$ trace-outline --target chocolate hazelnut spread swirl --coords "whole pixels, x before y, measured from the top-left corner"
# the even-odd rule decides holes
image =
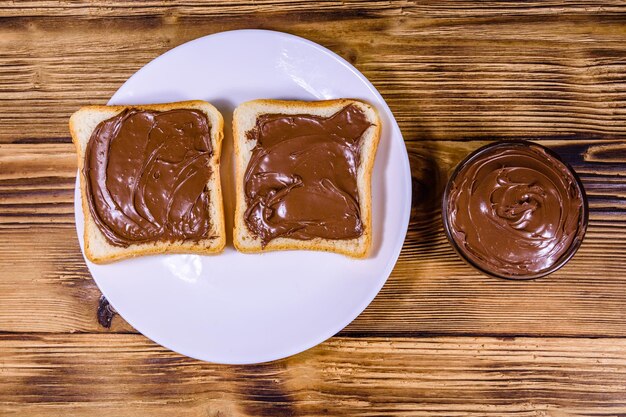
[[[247,133],[248,140],[257,140],[244,176],[244,188],[246,204],[245,222],[250,231],[261,240],[263,246],[279,236],[303,240],[316,238],[335,239],[353,239],[362,235],[363,227],[360,212],[357,172],[359,165],[360,139],[371,125],[366,116],[357,106],[349,105],[331,116],[268,114],[259,116],[255,127]]]
[[[559,159],[541,147],[527,142],[500,143],[480,151],[461,166],[450,184],[446,201],[447,221],[450,235],[467,258],[486,272],[505,277],[521,277],[541,274],[561,262],[563,257],[568,255],[573,245],[578,245],[584,234],[586,209],[582,190],[573,174]]]
[[[115,116],[100,123],[93,132],[86,149],[84,171],[87,199],[92,217],[110,244],[119,246],[156,241],[199,240],[208,237],[210,232],[208,180],[211,174],[209,164],[212,152],[209,121],[201,111],[190,109],[179,109],[161,112],[128,109]]]

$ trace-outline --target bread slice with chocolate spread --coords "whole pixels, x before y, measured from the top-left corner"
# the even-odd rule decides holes
[[[186,253],[209,254],[222,251],[225,245],[224,217],[220,175],[220,158],[223,136],[223,117],[212,104],[202,101],[188,101],[172,103],[124,106],[89,106],[81,108],[70,117],[69,128],[77,151],[82,205],[85,220],[84,235],[84,247],[87,258],[94,263],[104,263],[137,256],[164,253]]]
[[[255,100],[241,104],[234,112],[233,125],[236,177],[236,205],[234,221],[234,245],[239,251],[249,253],[277,250],[318,250],[338,253],[361,259],[368,255],[372,242],[371,177],[381,130],[381,122],[375,109],[363,101],[348,99],[309,102],[303,101]]]

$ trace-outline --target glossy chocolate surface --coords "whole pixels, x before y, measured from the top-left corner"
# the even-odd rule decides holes
[[[247,207],[245,214],[245,222],[250,231],[261,240],[263,245],[278,237],[286,237],[303,240],[316,238],[335,239],[352,239],[362,235],[363,229],[360,212],[357,172],[359,164],[360,139],[371,125],[366,116],[357,106],[349,105],[331,116],[265,114],[258,117],[255,128],[247,133],[248,139],[256,141],[244,178],[244,189]]]
[[[576,249],[583,237],[586,226],[586,207],[581,186],[568,167],[555,156],[542,147],[528,142],[504,142],[480,150],[463,163],[450,181],[444,203],[444,214],[448,233],[460,253],[476,266],[490,274],[507,278],[523,278],[541,276],[562,265]]]
[[[179,109],[162,112],[128,109],[100,123],[93,132],[86,150],[84,171],[88,204],[94,221],[110,243],[119,246],[157,241],[198,240],[208,237],[210,232],[208,180],[211,174],[210,163],[212,152],[210,132],[211,126],[205,114],[194,109]]]

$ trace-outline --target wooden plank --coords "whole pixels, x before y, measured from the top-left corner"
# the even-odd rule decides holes
[[[76,169],[75,152],[72,144],[0,144],[0,227],[36,224],[73,225],[73,200]],[[553,141],[538,141],[557,151],[581,176],[588,195],[593,218],[604,219],[612,215],[619,219],[626,206],[626,166],[626,141]],[[433,218],[437,218],[441,195],[448,177],[459,161],[472,151],[489,142],[485,141],[456,142],[452,141],[406,141],[412,170],[414,194],[412,229],[419,226],[413,224],[424,220],[428,222]]]
[[[409,143],[414,192],[412,219],[401,257],[391,277],[379,295],[364,313],[343,332],[347,335],[396,335],[406,333],[586,336],[626,336],[626,292],[622,291],[626,283],[626,180],[624,158],[626,143],[611,141],[556,141],[544,142],[560,153],[581,174],[589,195],[592,212],[588,235],[578,254],[565,268],[549,277],[532,282],[512,282],[493,279],[480,275],[464,264],[453,251],[443,235],[439,207],[442,190],[450,171],[466,154],[484,143],[479,141],[461,142],[422,141]],[[75,163],[71,144],[6,144],[0,146],[0,254],[0,270],[7,271],[0,282],[0,331],[23,332],[93,332],[104,331],[95,320],[99,294],[87,270],[79,250],[73,224],[73,195]],[[119,318],[114,318],[112,332],[134,331]]]
[[[122,18],[135,17],[149,18],[151,17],[184,16],[218,17],[282,11],[289,12],[323,13],[334,16],[342,16],[341,12],[350,11],[360,11],[370,16],[427,14],[433,18],[468,16],[477,17],[504,16],[508,15],[525,16],[549,14],[582,15],[586,16],[592,13],[620,13],[626,9],[624,3],[618,0],[606,0],[600,3],[593,1],[566,2],[562,1],[546,1],[539,3],[514,3],[506,1],[490,1],[479,5],[465,0],[456,0],[448,1],[444,4],[435,0],[422,1],[416,4],[405,1],[381,1],[369,0],[331,1],[319,2],[314,8],[306,2],[283,0],[257,0],[253,2],[245,0],[215,0],[209,3],[199,0],[189,0],[173,3],[160,0],[139,0],[129,3],[124,0],[101,0],[63,4],[53,0],[25,1],[19,6],[0,4],[0,17],[52,18],[59,17],[92,18],[97,16]]]
[[[104,103],[134,71],[170,48],[197,37],[224,30],[253,27],[287,31],[323,44],[355,64],[379,89],[390,104],[407,139],[455,140],[500,137],[573,137],[584,139],[626,137],[626,26],[623,21],[624,2],[607,2],[606,7],[584,2],[566,2],[478,5],[460,2],[450,4],[390,2],[329,3],[312,9],[306,2],[218,3],[209,6],[191,2],[175,6],[162,6],[160,2],[127,3],[123,2],[76,4],[61,9],[56,2],[34,2],[23,8],[0,7],[0,78],[0,142],[29,141],[36,137],[54,140],[67,137],[67,119],[81,104]]]
[[[100,293],[95,283],[90,276],[79,248],[75,230],[67,227],[42,226],[25,229],[10,229],[0,232],[0,270],[3,271],[0,281],[0,331],[51,332],[108,331],[98,324],[97,311]],[[135,330],[120,318],[116,316],[109,331],[127,332]]]
[[[76,155],[72,144],[26,144],[20,145],[0,144],[0,225],[33,223],[73,225],[73,191],[76,175]]]
[[[509,282],[486,277],[475,272],[458,259],[438,230],[432,238],[430,246],[414,234],[409,238],[395,270],[378,296],[359,318],[343,331],[348,335],[395,335],[406,333],[524,335],[596,336],[624,336],[626,332],[626,314],[624,310],[626,277],[624,270],[626,224],[611,225],[598,222],[590,228],[586,241],[578,254],[565,268],[549,277],[533,282]],[[37,332],[91,332],[104,331],[96,321],[99,293],[86,268],[73,229],[62,227],[41,226],[28,229],[5,229],[0,232],[0,270],[5,271],[0,282],[0,331]],[[133,331],[117,317],[113,321],[112,331]]]
[[[469,338],[366,339],[334,338],[307,352],[281,361],[251,366],[226,366],[203,363],[171,352],[138,335],[16,335],[0,335],[0,412],[3,416],[24,415],[65,415],[90,416],[96,414],[147,416],[315,416],[319,415],[346,416],[366,415],[413,416],[492,416],[513,413],[518,416],[621,415],[626,412],[626,341],[622,339],[551,339],[519,338],[515,339]]]
[[[249,17],[250,13],[302,12],[311,13],[324,13],[330,16],[340,16],[342,12],[357,11],[369,12],[374,15],[383,13],[388,10],[399,10],[403,3],[399,2],[362,0],[346,2],[340,1],[332,1],[318,2],[315,8],[306,2],[283,0],[257,0],[253,2],[245,0],[215,0],[208,3],[201,0],[178,2],[165,2],[161,0],[135,1],[131,3],[123,0],[103,1],[91,1],[87,3],[63,4],[49,0],[47,1],[36,1],[24,4],[19,7],[0,5],[0,17],[53,18],[59,17],[90,18],[98,17],[119,18],[139,17],[143,18],[186,17],[199,16],[217,18],[237,16]],[[617,1],[610,9],[616,11],[623,9]],[[586,7],[594,7],[591,1]],[[572,10],[582,11],[580,7]]]

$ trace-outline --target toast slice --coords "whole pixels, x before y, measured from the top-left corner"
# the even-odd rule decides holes
[[[371,177],[381,130],[381,122],[375,109],[363,101],[348,99],[309,102],[303,101],[255,100],[241,104],[235,111],[233,121],[236,179],[236,202],[233,241],[237,250],[248,253],[277,250],[315,250],[333,252],[356,258],[365,258],[368,254],[372,240]],[[257,143],[254,134],[259,117],[278,117],[282,115],[312,116],[334,120],[333,116],[353,106],[364,115],[369,125],[363,132],[358,140],[358,163],[356,171],[356,183],[358,190],[358,209],[362,230],[358,237],[336,239],[317,236],[295,237],[291,231],[265,241],[249,227],[246,219],[249,215],[247,197],[253,202],[250,190],[246,191],[245,179],[247,170]],[[311,225],[315,222],[313,217],[301,219]],[[279,193],[292,192],[284,189],[276,191]]]
[[[225,245],[225,236],[224,215],[220,176],[220,158],[223,135],[223,118],[219,111],[210,103],[202,101],[186,101],[173,103],[125,106],[85,106],[71,116],[69,123],[70,132],[77,151],[83,214],[85,219],[84,236],[84,247],[87,258],[94,263],[106,263],[122,259],[144,255],[164,253],[186,253],[209,254],[222,251]],[[133,109],[162,112],[178,109],[193,109],[205,114],[210,125],[210,138],[212,153],[207,163],[211,171],[205,189],[208,196],[208,224],[209,232],[200,240],[149,240],[122,246],[114,244],[102,231],[92,215],[87,198],[87,180],[83,169],[85,165],[87,148],[94,131],[100,123],[120,114],[127,109]]]

